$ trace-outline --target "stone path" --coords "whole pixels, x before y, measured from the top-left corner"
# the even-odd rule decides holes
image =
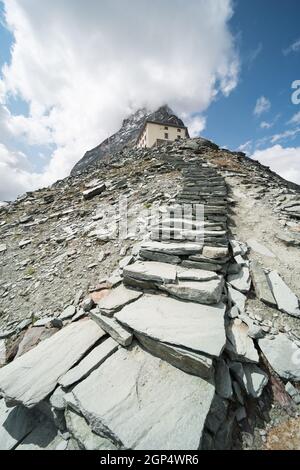
[[[279,359],[270,346],[271,340],[246,316],[245,305],[251,282],[249,262],[246,258],[247,246],[228,237],[228,191],[223,177],[203,160],[190,157],[177,159],[183,178],[182,189],[173,202],[150,229],[144,240],[121,265],[121,276],[114,274],[113,287],[93,309],[93,302],[82,303],[83,311],[65,310],[60,319],[72,321],[89,313],[90,319],[79,319],[0,370],[0,390],[6,401],[2,400],[1,423],[9,412],[6,405],[22,405],[26,411],[25,431],[11,440],[0,432],[0,448],[30,448],[31,443],[25,439],[29,433],[37,433],[38,424],[27,409],[34,407],[34,412],[46,409],[63,437],[67,430],[72,439],[67,444],[70,448],[99,449],[174,449],[223,448],[230,447],[230,438],[234,423],[242,419],[246,412],[244,405],[247,396],[258,399],[268,381],[268,375],[258,366],[260,359],[254,341],[259,338],[259,345],[276,372],[291,380],[299,379],[299,368],[294,369],[287,356]],[[297,317],[299,310],[297,300],[290,292],[288,306],[280,302],[280,290],[286,290],[277,274],[267,273],[259,266],[251,265],[251,273],[258,298]],[[46,448],[64,447],[58,434],[50,437],[45,426]],[[292,346],[283,338],[280,343],[290,351]]]

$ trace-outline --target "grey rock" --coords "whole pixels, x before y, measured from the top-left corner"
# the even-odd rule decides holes
[[[224,282],[223,278],[219,277],[218,279],[214,279],[209,281],[180,281],[176,284],[164,284],[157,286],[162,290],[167,292],[171,295],[177,298],[203,304],[216,304],[220,303]]]
[[[268,337],[258,340],[259,346],[267,360],[276,373],[282,378],[287,380],[291,380],[296,382],[300,382],[300,348],[297,347],[295,343],[290,340],[285,334],[279,333],[272,340]]]
[[[144,281],[148,281],[160,283],[171,283],[175,282],[176,278],[176,267],[172,265],[166,263],[152,262],[142,262],[138,261],[138,262],[124,268],[123,273],[124,278],[128,277],[131,278]]]
[[[7,249],[7,245],[5,244],[0,244],[0,253],[4,253]]]
[[[244,388],[248,395],[254,398],[260,397],[262,393],[264,388],[268,382],[268,377],[266,373],[260,369],[257,365],[253,364],[242,364],[238,362],[234,362],[230,364],[230,368],[241,387]]]
[[[211,306],[188,302],[178,301],[174,299],[158,295],[146,294],[135,302],[125,307],[119,312],[114,315],[118,321],[140,334],[146,335],[155,340],[177,346],[186,348],[212,356],[219,356],[223,349],[225,344],[225,333],[224,322],[225,306],[222,304]]]
[[[228,281],[231,285],[232,287],[241,292],[247,293],[250,289],[251,283],[249,268],[245,266],[242,266],[239,272],[235,274],[230,274],[228,277]]]
[[[6,344],[4,339],[0,339],[0,367],[4,365],[5,365],[6,361]]]
[[[233,395],[233,392],[231,379],[228,365],[226,363],[223,359],[219,359],[217,363],[216,369],[215,380],[216,391],[218,395],[226,399],[231,399]]]
[[[228,325],[226,330],[227,338],[226,349],[228,353],[232,359],[237,359],[237,357],[240,361],[253,362],[259,362],[259,357],[252,340],[248,335],[249,327],[243,322],[239,318],[231,320]]]
[[[184,255],[190,255],[200,253],[202,250],[202,244],[183,242],[185,243],[175,242],[171,243],[163,242],[159,242],[150,241],[141,243],[141,250],[148,250],[153,252],[157,252],[171,255],[175,255],[179,256]]]
[[[232,307],[231,307],[227,314],[229,318],[233,319],[238,317],[239,315],[239,311],[237,306],[235,305]]]
[[[240,314],[243,314],[245,310],[246,296],[240,292],[236,290],[228,284],[227,286],[228,290],[228,296],[231,303],[239,309]]]
[[[82,303],[82,308],[84,311],[85,312],[90,312],[94,306],[95,305],[93,299],[89,297],[87,297]]]
[[[0,369],[0,391],[11,404],[21,403],[29,408],[33,407],[41,401],[55,389],[59,378],[71,368],[105,333],[95,323],[90,320],[86,320],[73,323],[64,328],[54,335],[38,344],[37,346],[4,367]]]
[[[132,345],[129,350],[121,349],[109,358],[84,381],[75,387],[72,392],[82,412],[94,432],[110,438],[116,444],[126,448],[134,449],[153,450],[167,449],[194,450],[198,449],[206,418],[211,405],[214,394],[214,386],[198,377],[186,373],[157,358],[146,352],[136,345]]]
[[[213,366],[213,362],[211,358],[188,349],[160,342],[161,341],[154,340],[147,336],[136,333],[135,335],[140,343],[152,354],[168,362],[172,365],[190,374],[196,375],[207,380],[212,379],[214,370]]]
[[[296,317],[300,317],[299,301],[297,297],[286,284],[279,275],[277,271],[272,271],[268,274],[268,278],[271,286],[272,292],[277,303],[278,309],[292,316]]]
[[[66,393],[62,388],[60,385],[59,387],[57,387],[49,399],[51,406],[55,409],[60,410],[64,410],[66,405],[66,398],[65,400]]]
[[[180,263],[181,261],[180,257],[175,255],[171,255],[159,252],[151,251],[143,249],[139,251],[139,255],[143,258],[147,260],[160,262],[164,263],[175,264],[175,265]]]
[[[60,314],[59,319],[63,321],[71,318],[75,315],[76,311],[76,308],[72,305],[70,305]]]
[[[177,278],[182,281],[186,280],[199,281],[207,281],[215,279],[218,279],[218,275],[215,272],[202,270],[198,269],[190,269],[182,267],[178,267],[177,270]]]
[[[82,193],[84,199],[87,200],[91,199],[96,196],[101,194],[106,188],[106,187],[105,183],[103,183],[91,188],[91,189],[84,190]]]
[[[133,334],[126,328],[119,323],[114,318],[110,318],[99,313],[92,311],[90,314],[91,318],[106,332],[116,341],[123,346],[126,347],[130,345],[133,339]]]
[[[36,426],[25,438],[16,448],[16,450],[26,451],[41,450],[54,450],[60,445],[64,443],[66,448],[66,442],[59,436],[58,431],[53,422],[49,420],[44,420]]]
[[[30,433],[36,424],[36,422],[31,412],[27,409],[21,406],[10,408],[6,406],[4,399],[0,399],[0,450],[11,450],[15,449],[18,444]]]
[[[242,242],[240,242],[236,240],[231,239],[230,241],[231,249],[232,247],[233,256],[242,255],[244,255],[243,256],[247,254],[248,248],[246,244]]]
[[[224,247],[218,247],[204,246],[203,248],[202,255],[208,258],[215,259],[222,258],[226,258],[228,255],[228,248]]]
[[[134,259],[132,255],[130,255],[125,257],[121,260],[120,260],[119,264],[119,268],[122,270],[127,266],[131,264]]]
[[[65,388],[70,386],[86,377],[96,368],[101,364],[112,354],[118,349],[118,343],[111,338],[109,338],[103,342],[99,345],[94,348],[87,356],[83,358],[79,364],[71,369],[59,379],[59,384]]]
[[[22,248],[32,243],[32,241],[30,240],[23,240],[19,242],[19,247]]]
[[[101,313],[108,316],[113,316],[114,313],[119,310],[126,305],[136,300],[142,296],[142,292],[131,289],[126,288],[123,284],[114,289],[104,298],[99,302],[98,307]]]
[[[188,260],[183,260],[181,266],[182,264],[182,267],[195,269],[212,271],[215,272],[221,271],[224,267],[220,264],[211,263],[207,262]]]
[[[80,319],[81,319],[87,315],[87,311],[86,313],[81,307],[77,312],[72,318],[72,322],[77,321]]]
[[[264,271],[259,263],[255,261],[251,261],[250,270],[253,283],[255,291],[257,298],[268,305],[272,306],[276,306],[276,302],[273,295],[270,287],[268,281],[267,277]]]
[[[72,436],[79,445],[80,449],[91,450],[117,450],[116,446],[108,439],[100,436],[94,433],[91,429],[84,417],[81,416],[72,410],[68,409],[65,413],[65,417],[68,430]]]

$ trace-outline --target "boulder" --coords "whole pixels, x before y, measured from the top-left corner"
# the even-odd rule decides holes
[[[183,347],[212,356],[219,356],[223,349],[226,341],[224,324],[225,306],[221,303],[217,305],[211,306],[188,302],[180,301],[170,298],[158,295],[146,294],[135,302],[125,307],[119,312],[115,314],[116,319],[137,333],[142,334],[158,341],[181,347]]]
[[[297,297],[286,284],[279,275],[277,271],[271,271],[268,275],[268,279],[271,286],[272,292],[277,303],[278,309],[292,316],[296,317],[300,317],[299,301]]]
[[[279,376],[284,379],[296,382],[300,382],[300,350],[295,343],[290,340],[285,334],[280,333],[272,339],[268,337],[257,340],[260,348],[270,365]]]
[[[228,297],[231,303],[238,308],[240,314],[243,314],[245,311],[245,304],[247,299],[245,295],[235,289],[229,284],[227,284],[228,292]]]
[[[41,401],[54,390],[60,377],[66,373],[72,366],[80,360],[83,356],[105,333],[92,320],[83,320],[69,325],[61,330],[56,334],[40,343],[36,347],[4,367],[0,371],[0,391],[11,404],[16,404],[20,403],[29,408],[33,407]]]
[[[72,392],[79,407],[94,432],[113,441],[117,446],[137,450],[197,450],[200,443],[205,421],[214,396],[214,386],[201,378],[188,374],[153,356],[134,344],[128,350],[120,349],[106,361],[86,379],[74,388]]]

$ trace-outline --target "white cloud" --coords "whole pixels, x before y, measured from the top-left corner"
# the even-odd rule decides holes
[[[123,118],[138,108],[144,106],[154,109],[167,102],[177,113],[192,116],[196,113],[203,113],[218,94],[228,95],[237,85],[239,65],[233,38],[229,30],[228,23],[233,13],[231,0],[173,0],[171,11],[169,1],[152,0],[150,9],[148,0],[88,0],[67,1],[53,0],[45,5],[39,0],[4,0],[7,23],[14,36],[11,63],[3,68],[3,82],[0,81],[0,99],[3,105],[9,92],[29,103],[29,117],[8,115],[4,124],[7,140],[1,142],[10,150],[11,140],[24,139],[31,145],[55,144],[56,149],[43,173],[41,181],[50,183],[67,175],[72,167],[84,153],[119,128]],[[191,120],[191,133],[199,133],[205,124],[204,117]],[[23,174],[25,188],[32,182],[33,188],[39,185]],[[17,183],[15,194],[21,189]]]
[[[287,147],[285,148],[278,144],[264,150],[256,150],[252,156],[250,157],[259,161],[263,164],[269,167],[278,174],[287,180],[300,184],[300,147]]]
[[[288,139],[292,139],[296,137],[300,132],[300,126],[299,128],[288,130],[278,134],[273,135],[270,140],[272,144],[273,143],[277,143],[276,142]]]
[[[250,153],[253,147],[253,143],[252,140],[250,140],[248,141],[243,144],[239,146],[237,150],[243,152],[244,152],[248,154]]]
[[[271,106],[271,104],[270,100],[263,96],[262,95],[259,99],[258,97],[253,113],[258,116],[270,110]]]
[[[293,52],[297,52],[300,51],[300,38],[299,38],[287,48],[283,50],[283,54],[286,55],[287,55]]]
[[[273,125],[274,124],[269,122],[263,121],[260,124],[260,128],[265,129],[270,129]]]
[[[294,114],[292,118],[288,121],[288,124],[296,125],[300,125],[300,110],[298,113]]]
[[[206,118],[202,116],[196,116],[192,117],[183,115],[183,117],[184,121],[188,128],[190,137],[195,137],[199,136],[201,132],[205,129],[206,125]]]

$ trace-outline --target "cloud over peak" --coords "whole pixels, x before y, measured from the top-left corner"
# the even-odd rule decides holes
[[[29,145],[52,145],[56,148],[43,170],[43,181],[50,182],[67,175],[71,168],[84,152],[118,129],[124,117],[142,106],[154,109],[166,102],[180,115],[186,115],[194,134],[204,128],[205,121],[201,116],[218,94],[228,95],[237,85],[239,63],[233,39],[228,26],[232,13],[232,0],[175,0],[171,3],[153,0],[150,9],[148,0],[85,0],[70,1],[51,0],[46,6],[39,0],[4,0],[6,12],[6,21],[14,37],[11,62],[3,68],[3,80],[0,84],[0,105],[2,89],[2,106],[10,93],[29,103],[29,116],[9,116],[9,140],[1,142],[9,151],[11,138],[22,135]],[[29,189],[29,182],[24,178],[23,190]],[[15,176],[11,168],[12,181]],[[6,195],[1,191],[0,199]]]

